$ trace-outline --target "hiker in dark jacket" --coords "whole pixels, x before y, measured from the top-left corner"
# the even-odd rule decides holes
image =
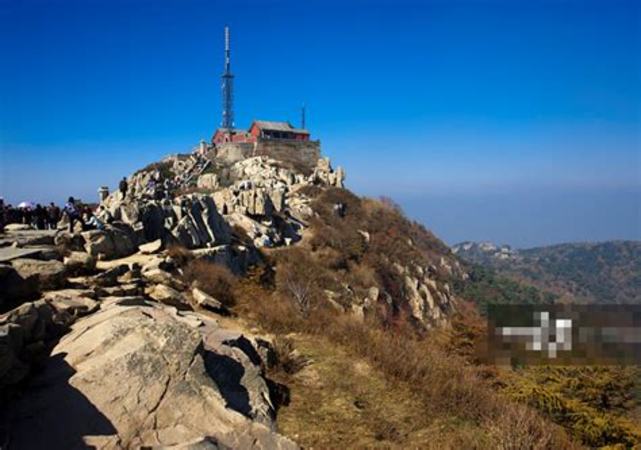
[[[46,225],[46,210],[39,204],[37,204],[35,209],[34,212],[34,216],[36,228],[39,230],[44,230]]]
[[[7,222],[8,218],[8,207],[5,207],[4,200],[3,198],[0,198],[0,233],[4,233],[4,226]]]
[[[119,184],[119,189],[121,193],[122,199],[124,199],[126,195],[128,188],[128,184],[126,178],[127,177],[123,177]]]
[[[56,229],[58,221],[60,220],[60,208],[51,202],[47,209],[47,217],[48,227],[51,229]]]

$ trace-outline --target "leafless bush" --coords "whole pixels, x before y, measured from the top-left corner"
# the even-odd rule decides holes
[[[306,251],[297,248],[290,250],[282,255],[278,262],[276,274],[276,283],[280,292],[292,300],[298,311],[304,318],[308,317],[311,310],[316,307],[321,295],[320,285],[322,268],[318,266]]]
[[[237,281],[234,275],[224,266],[204,260],[194,260],[189,262],[184,271],[184,279],[193,286],[202,290],[215,298],[227,307],[232,307],[236,303],[234,291]]]
[[[293,375],[301,370],[310,363],[310,360],[295,349],[293,341],[291,339],[280,336],[273,341],[273,346],[276,356],[276,363],[273,369],[283,372],[288,375]]]

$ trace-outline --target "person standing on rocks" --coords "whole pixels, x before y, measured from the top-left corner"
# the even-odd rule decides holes
[[[52,229],[56,229],[58,221],[60,220],[60,208],[51,202],[47,209],[47,216],[48,228]]]
[[[22,216],[22,223],[26,225],[32,225],[32,212],[30,207],[24,207],[26,208],[21,208]]]
[[[69,223],[69,232],[73,234],[74,224],[77,219],[82,223],[82,219],[75,203],[75,199],[73,197],[69,197],[68,201],[65,205],[63,211],[67,216]]]
[[[128,184],[126,178],[127,177],[123,177],[119,184],[119,188],[121,195],[122,199],[124,199],[126,195],[128,188]]]
[[[46,210],[39,204],[37,204],[35,209],[34,212],[34,216],[36,228],[39,230],[44,230],[46,226]]]
[[[0,233],[4,233],[4,226],[7,222],[7,214],[5,210],[4,198],[0,198]]]

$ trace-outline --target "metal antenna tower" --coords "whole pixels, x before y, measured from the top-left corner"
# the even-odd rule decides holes
[[[230,61],[230,36],[229,27],[225,26],[224,30],[225,40],[225,61],[224,72],[222,76],[222,84],[221,88],[222,92],[222,120],[221,127],[227,129],[232,129],[234,125],[233,108],[233,80],[234,76],[231,72]]]
[[[304,102],[302,105],[301,112],[301,129],[305,129],[306,121],[306,110]]]

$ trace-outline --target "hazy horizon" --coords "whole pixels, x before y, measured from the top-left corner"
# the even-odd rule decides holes
[[[350,2],[270,2],[267,9],[264,2],[146,1],[62,1],[26,0],[19,3],[0,0],[0,32],[4,70],[0,71],[0,195],[8,201],[61,202],[69,195],[95,201],[99,185],[114,187],[120,178],[168,154],[189,151],[201,138],[209,139],[220,121],[220,83],[223,25],[231,25],[237,126],[246,128],[253,119],[288,120],[298,125],[300,104],[306,103],[311,137],[321,140],[323,153],[347,170],[347,187],[362,195],[392,197],[412,218],[420,221],[450,245],[465,240],[484,240],[524,247],[567,242],[621,239],[641,240],[641,6],[635,1],[533,1],[526,4],[506,1]]]

